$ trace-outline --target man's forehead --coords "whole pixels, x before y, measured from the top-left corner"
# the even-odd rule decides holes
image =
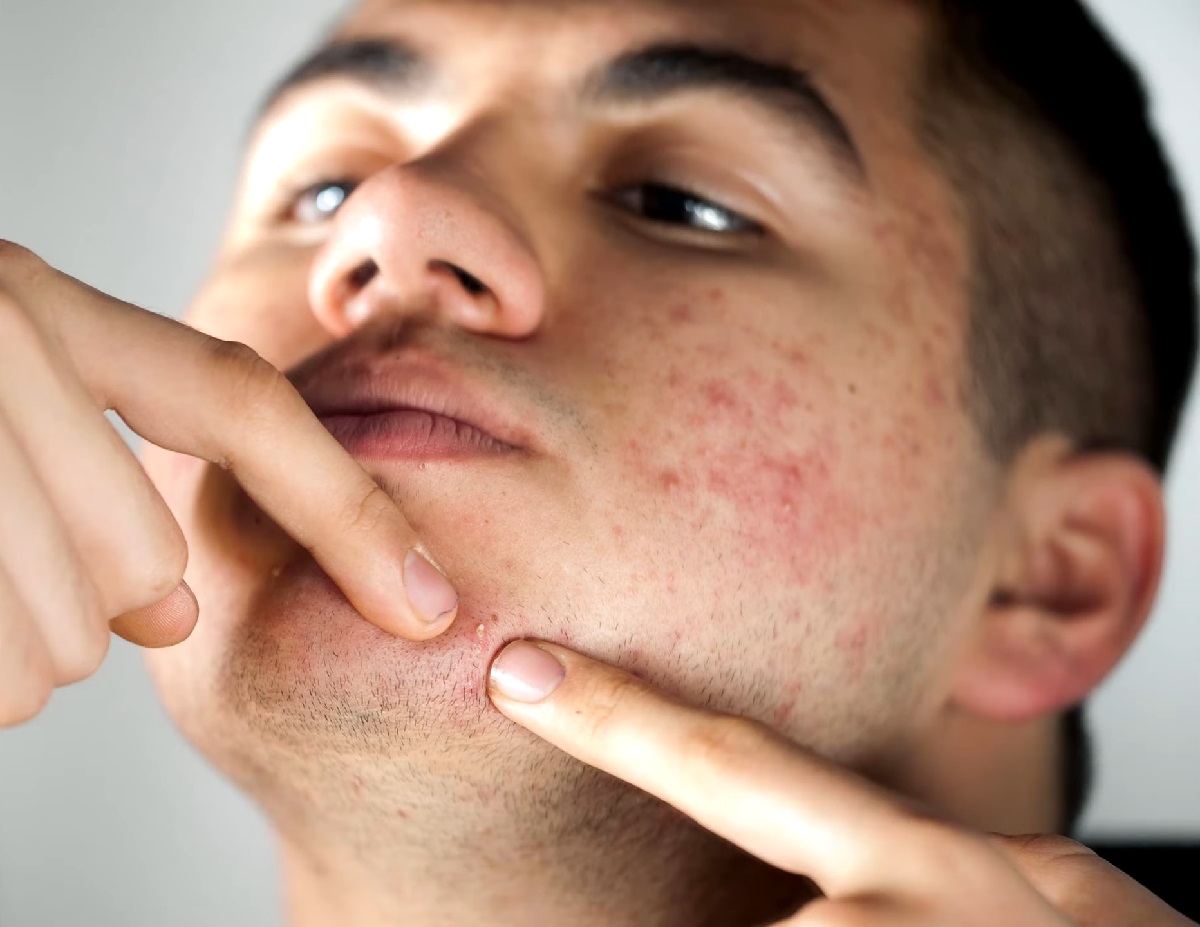
[[[437,65],[464,66],[499,87],[517,74],[540,85],[555,86],[592,65],[639,46],[677,42],[727,48],[759,60],[803,70],[837,105],[852,110],[874,109],[874,118],[912,128],[910,103],[916,96],[927,53],[937,29],[929,0],[608,0],[362,0],[351,8],[329,40],[332,45],[365,40],[400,41]]]
[[[362,0],[351,6],[338,28],[334,38],[359,37],[388,31],[415,14],[445,15],[468,25],[473,21],[492,24],[507,19],[541,19],[544,24],[556,23],[571,26],[580,31],[619,30],[653,23],[735,35],[739,40],[762,45],[761,50],[781,54],[790,49],[814,53],[822,47],[859,36],[868,30],[874,33],[895,32],[899,23],[924,32],[932,18],[925,0],[709,0]],[[532,45],[539,37],[530,35],[526,37]]]
[[[430,78],[466,67],[476,80],[493,88],[507,84],[558,88],[565,82],[584,98],[650,102],[663,99],[673,91],[706,89],[741,92],[744,100],[773,110],[778,121],[817,132],[840,165],[861,178],[863,163],[851,133],[820,87],[805,56],[786,45],[764,42],[754,30],[731,30],[727,5],[706,0],[546,0],[369,0],[354,10],[326,45],[304,61],[275,88],[270,105],[295,89],[331,77],[351,78],[389,90],[437,94]],[[802,5],[801,0],[761,0],[759,10],[783,9],[795,13]],[[768,29],[761,34],[778,38],[782,30]]]

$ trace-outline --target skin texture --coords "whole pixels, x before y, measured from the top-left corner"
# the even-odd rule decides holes
[[[1021,483],[991,464],[961,403],[967,255],[957,204],[915,137],[911,98],[929,25],[917,5],[891,1],[730,4],[370,2],[342,25],[344,37],[406,37],[437,54],[449,77],[436,105],[409,108],[338,81],[283,98],[253,140],[226,244],[187,318],[199,331],[248,344],[293,377],[339,348],[418,352],[460,372],[475,393],[524,425],[530,444],[520,455],[421,464],[361,461],[397,504],[460,594],[457,620],[444,635],[420,644],[393,637],[363,620],[324,572],[219,467],[151,448],[144,463],[189,540],[187,577],[203,616],[187,642],[149,656],[163,699],[184,733],[264,807],[280,833],[295,923],[454,922],[656,923],[752,923],[794,907],[808,884],[753,860],[663,805],[514,727],[489,704],[485,680],[492,655],[514,637],[541,637],[618,666],[686,702],[759,720],[822,755],[926,801],[966,823],[1018,831],[1054,828],[1052,713],[1082,691],[1070,686],[996,725],[993,691],[971,690],[965,711],[954,698],[1001,580],[1026,590],[1024,561],[1013,557],[1013,506],[1028,500]],[[617,53],[662,39],[730,43],[809,70],[852,130],[868,179],[856,185],[817,139],[782,130],[778,119],[720,93],[692,94],[651,106],[580,110],[571,82]],[[762,238],[723,238],[668,230],[590,195],[643,181],[670,182],[740,211],[768,229]],[[343,177],[363,182],[331,223],[280,222],[286,190]],[[495,298],[483,306],[428,262],[452,262],[479,278]],[[348,298],[347,273],[366,256],[380,267],[374,280]],[[1018,477],[1058,464],[1066,450],[1053,442]],[[1150,593],[1141,587],[1127,613],[1142,615]]]
[[[779,923],[778,927],[945,925],[1060,927],[1070,925],[1195,927],[1141,886],[1079,844],[1064,837],[983,835],[935,818],[893,795],[806,751],[756,722],[679,704],[626,672],[544,642],[516,641],[498,654],[490,673],[490,693],[496,706],[509,717],[576,757],[655,794],[695,820],[782,871],[806,874],[824,895]]]

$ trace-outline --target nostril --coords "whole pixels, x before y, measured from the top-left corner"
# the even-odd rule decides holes
[[[466,290],[472,295],[476,296],[485,294],[488,290],[486,286],[477,278],[461,269],[455,268],[454,273]]]
[[[448,262],[434,262],[434,266],[439,266],[448,269],[471,296],[478,296],[488,293],[488,287],[476,277],[468,272]]]
[[[351,287],[356,291],[364,288],[377,276],[379,269],[374,260],[368,259],[353,270],[349,277],[348,281]]]

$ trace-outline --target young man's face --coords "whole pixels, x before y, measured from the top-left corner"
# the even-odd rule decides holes
[[[403,510],[462,596],[457,621],[445,635],[423,645],[391,638],[362,619],[304,552],[288,542],[218,469],[152,451],[147,462],[188,531],[202,620],[189,642],[152,658],[170,709],[205,750],[249,782],[280,755],[319,758],[329,749],[366,767],[383,762],[515,795],[570,761],[532,743],[487,703],[485,667],[502,642],[525,636],[549,639],[634,670],[691,701],[759,718],[853,766],[875,767],[912,746],[945,698],[957,651],[988,593],[983,576],[995,480],[961,402],[966,324],[965,245],[953,201],[917,137],[916,83],[930,28],[918,5],[897,0],[754,2],[376,2],[362,6],[337,39],[393,42],[421,58],[374,54],[375,69],[310,81],[279,98],[255,136],[226,247],[188,317],[199,330],[249,344],[289,374],[308,396],[351,389],[385,399],[444,403],[516,448],[502,448],[462,429],[425,448],[337,431]]]

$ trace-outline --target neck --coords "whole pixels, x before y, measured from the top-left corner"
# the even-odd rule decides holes
[[[668,806],[590,770],[572,795],[573,817],[559,816],[563,809],[546,806],[524,822],[490,814],[486,800],[472,804],[469,826],[432,806],[428,816],[408,804],[404,817],[374,809],[370,821],[308,820],[298,827],[292,822],[279,832],[289,927],[319,927],[350,922],[359,927],[437,924],[483,926],[520,923],[570,924],[574,927],[621,927],[637,925],[751,925],[773,922],[792,912],[813,896],[810,883],[765,865],[693,824]],[[585,820],[579,810],[600,809]]]
[[[763,864],[702,829],[665,804],[596,770],[577,766],[545,787],[512,793],[444,771],[419,788],[372,776],[361,764],[331,776],[354,785],[341,795],[329,795],[327,768],[303,788],[256,790],[279,833],[289,927],[316,927],[349,922],[359,927],[544,923],[591,927],[756,925],[781,920],[815,895],[810,882]],[[994,724],[951,712],[932,737],[878,780],[926,803],[962,824],[999,833],[1052,832],[1058,828],[1060,754],[1057,717],[1023,724]]]
[[[1064,771],[1059,717],[1055,715],[1024,722],[997,723],[948,709],[936,735],[901,763],[898,775],[888,776],[891,787],[924,801],[956,822],[984,831],[1009,835],[1059,832],[1062,826],[1061,782]]]

